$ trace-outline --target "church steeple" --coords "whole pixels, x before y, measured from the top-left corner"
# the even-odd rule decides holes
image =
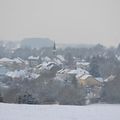
[[[53,50],[56,50],[56,44],[54,40],[54,43]]]
[[[56,44],[54,40],[53,51],[53,55],[56,55]]]

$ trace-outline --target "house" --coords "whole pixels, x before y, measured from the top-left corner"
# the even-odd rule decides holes
[[[59,80],[65,83],[66,84],[72,83],[73,84],[77,87],[81,87],[81,86],[85,88],[84,90],[86,91],[86,97],[87,101],[89,99],[99,99],[101,94],[102,85],[103,83],[103,79],[101,78],[96,78],[89,74],[89,72],[80,68],[78,69],[72,69],[74,70],[66,69],[62,69],[57,72],[56,77],[56,78],[54,79]]]
[[[104,80],[104,82],[106,82],[113,81],[115,77],[114,75],[110,75],[109,77]]]
[[[74,77],[79,78],[80,78],[82,75],[87,74],[88,76],[89,72],[83,69],[79,68],[78,69],[74,69],[69,71],[68,73],[69,75]]]
[[[76,68],[87,69],[88,69],[90,64],[91,63],[87,62],[83,61],[85,62],[76,62]]]
[[[20,71],[16,70],[15,71],[11,71],[6,73],[6,76],[12,78],[12,80],[22,80],[26,79],[30,80],[34,79],[33,80],[38,78],[40,75],[32,72],[29,72],[25,70],[18,70]]]
[[[51,62],[51,58],[47,56],[44,57],[40,59],[43,61],[46,62]]]
[[[95,86],[91,88],[90,87],[86,87],[86,99],[91,101],[91,102],[95,102],[96,101],[97,102],[100,98],[101,97],[101,93],[102,93],[101,91],[102,91],[102,87]],[[91,100],[92,100],[92,101]]]
[[[6,58],[1,58],[0,60],[0,64],[7,68],[12,69],[10,70],[20,69],[24,69],[26,65],[25,61],[18,57],[19,58],[12,58],[14,59]]]
[[[9,58],[1,58],[0,60],[0,64],[4,65],[8,65],[13,63],[13,60]]]
[[[54,79],[64,82],[66,79],[67,81],[68,75],[68,71],[69,73],[70,69],[64,69],[66,68],[59,70],[56,74],[56,78]]]
[[[1,76],[5,76],[5,74],[10,70],[6,69],[8,68],[2,65],[0,65],[0,78]]]
[[[88,71],[81,69],[73,69],[73,70],[65,68],[66,69],[61,69],[61,70],[57,72],[56,76],[58,77],[56,78],[62,80],[62,78],[64,82],[65,81],[69,83],[72,83],[70,82],[75,83],[76,86],[76,78],[85,74],[89,74]]]
[[[35,57],[33,56],[29,56],[28,59],[30,68],[31,67],[37,66],[40,62],[40,57],[39,56]]]
[[[87,97],[86,95],[87,99],[96,99],[96,100],[100,98],[101,94],[102,87],[103,83],[103,79],[101,78],[95,78],[91,75],[83,74],[85,75],[80,76],[82,77],[77,78],[78,86],[84,86],[86,89]]]
[[[13,79],[14,80],[23,80],[24,79],[26,74],[24,70],[18,70],[20,71],[16,70],[14,71],[10,71],[6,73],[6,77],[7,76]]]
[[[78,84],[81,86],[91,86],[89,87],[96,86],[101,86],[102,83],[91,75],[87,74],[86,74],[82,75],[82,76],[77,78]]]

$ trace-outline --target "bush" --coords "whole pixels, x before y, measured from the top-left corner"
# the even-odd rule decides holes
[[[18,103],[21,104],[37,104],[38,103],[36,99],[35,101],[35,97],[34,99],[31,94],[26,94],[22,96],[19,96],[18,99]]]
[[[3,98],[1,94],[0,95],[0,102],[3,102]]]
[[[67,87],[66,89],[66,87],[60,91],[58,99],[59,104],[66,105],[85,105],[85,93],[83,89],[84,88],[75,88],[71,86]]]
[[[115,103],[120,103],[120,77],[116,77],[114,80],[109,82],[105,84],[102,95],[102,98],[103,102],[112,103],[112,104]]]

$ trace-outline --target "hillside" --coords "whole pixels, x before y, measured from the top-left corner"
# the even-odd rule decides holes
[[[25,105],[7,104],[2,104],[1,102],[0,107],[0,120],[119,120],[120,118],[120,105],[102,105],[98,105],[80,106],[68,106],[50,105]]]

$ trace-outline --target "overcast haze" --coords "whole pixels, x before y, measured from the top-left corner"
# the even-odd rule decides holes
[[[99,42],[100,43],[108,46],[111,45],[115,45],[119,43],[120,41],[120,0],[0,0],[0,40],[19,40],[24,38],[25,37],[48,37],[54,40],[58,43],[86,43],[95,44]]]

